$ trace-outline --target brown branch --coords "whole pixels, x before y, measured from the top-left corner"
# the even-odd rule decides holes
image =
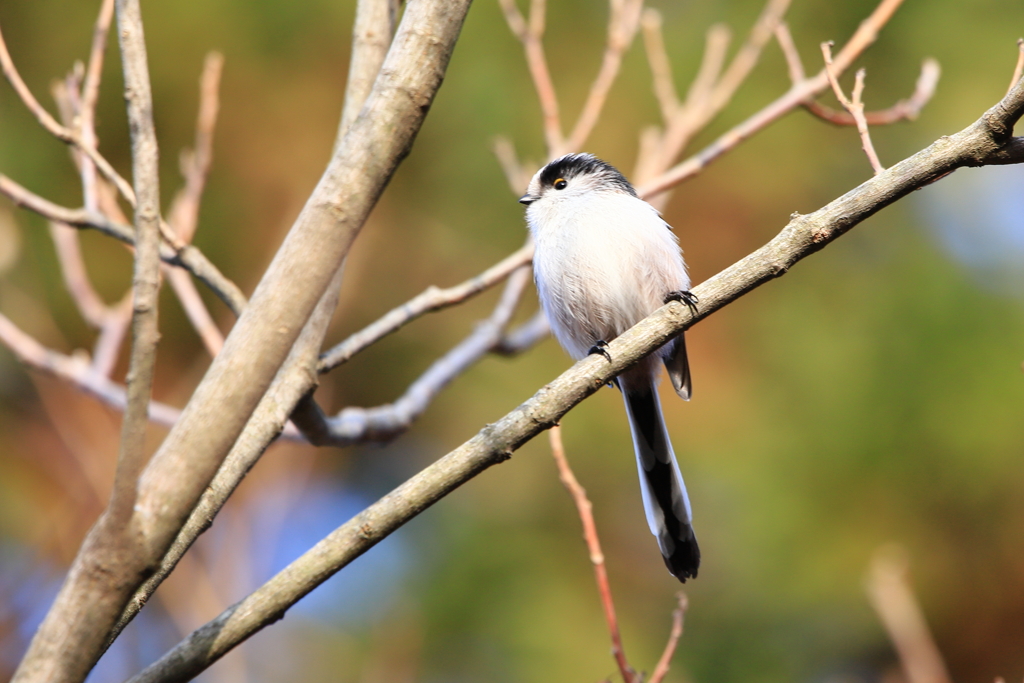
[[[609,380],[692,325],[768,281],[781,276],[802,259],[818,251],[872,215],[910,193],[945,176],[958,167],[1024,162],[1024,140],[1012,137],[1013,126],[1024,113],[1024,83],[1020,84],[1005,98],[964,131],[943,138],[913,156],[893,166],[810,215],[797,215],[770,243],[693,289],[702,304],[696,317],[677,301],[666,305],[609,344],[610,361],[589,356],[546,385],[530,399],[336,529],[263,586],[196,631],[135,678],[133,683],[179,680],[196,675],[243,640],[279,618],[298,600],[421,512],[485,470],[508,459],[513,452],[536,435],[557,423],[567,411],[606,384]]]
[[[112,382],[85,359],[76,355],[65,355],[47,348],[15,325],[0,312],[0,342],[12,351],[20,362],[27,366],[65,381],[117,410],[124,410],[127,402],[124,387]],[[149,419],[156,424],[172,426],[181,414],[178,409],[153,401],[148,406]]]
[[[863,113],[864,119],[869,126],[888,125],[903,120],[914,120],[934,94],[941,72],[938,62],[928,57],[922,64],[922,68],[911,97],[900,101],[886,109]],[[805,108],[817,117],[832,124],[843,126],[857,126],[856,119],[848,112],[833,109],[816,101],[811,101],[804,104]]]
[[[0,194],[4,194],[17,205],[32,211],[50,220],[74,227],[95,229],[126,244],[134,246],[135,239],[132,227],[112,220],[102,213],[85,209],[71,209],[57,205],[33,193],[4,175],[0,173]],[[191,245],[186,245],[176,252],[166,245],[160,247],[160,257],[163,262],[186,269],[202,282],[228,306],[236,315],[240,315],[247,302],[240,289],[223,275],[205,256],[200,250]]]
[[[541,38],[544,30],[545,0],[532,0],[529,23],[524,18],[513,0],[498,0],[510,29],[523,45],[527,64],[540,102],[543,118],[543,126],[549,157],[553,158],[560,155],[565,147],[557,98],[548,68]]]
[[[373,323],[322,354],[317,369],[320,374],[328,372],[351,359],[356,354],[424,314],[438,311],[463,302],[502,281],[515,271],[531,262],[533,254],[533,242],[529,242],[521,248],[482,273],[457,285],[444,289],[431,286],[417,296],[389,312]]]
[[[213,136],[219,109],[219,86],[223,65],[223,56],[215,51],[206,55],[200,81],[200,95],[193,151],[182,153],[181,170],[186,185],[175,195],[168,216],[168,221],[178,239],[185,243],[191,242],[197,226],[200,205],[212,161]]]
[[[550,447],[558,469],[561,482],[569,492],[577,509],[583,529],[583,534],[589,553],[611,641],[611,651],[625,683],[639,683],[640,678],[628,662],[623,647],[603,554],[592,512],[592,504],[576,478],[566,458],[561,437],[560,426],[556,424],[549,429]]]
[[[0,31],[0,68],[22,101],[43,128],[64,143],[73,145],[90,159],[107,179],[114,183],[130,203],[134,204],[135,200],[134,192],[131,187],[93,146],[87,145],[80,135],[57,122],[50,113],[41,106],[19,75],[8,52],[2,33]]]
[[[665,131],[657,141],[642,146],[643,155],[637,161],[637,183],[643,183],[653,176],[664,173],[698,132],[708,125],[732,98],[759,60],[764,47],[770,40],[789,5],[789,0],[767,0],[764,8],[751,29],[746,40],[723,73],[726,52],[730,37],[728,28],[715,25],[708,30],[705,52],[698,74],[690,88],[686,100],[665,123]],[[667,196],[653,199],[654,206],[661,208],[667,200]]]
[[[400,398],[390,404],[369,408],[351,407],[343,409],[338,415],[330,418],[307,413],[300,424],[298,415],[293,417],[302,433],[315,445],[345,446],[367,441],[387,441],[408,430],[415,420],[423,414],[441,390],[490,351],[502,342],[504,330],[515,311],[517,304],[530,280],[530,270],[521,263],[510,275],[498,304],[488,319],[479,323],[469,336],[430,366],[426,372],[412,384]]]
[[[728,131],[700,152],[674,166],[658,177],[643,183],[638,189],[639,195],[651,199],[689,178],[699,173],[711,163],[748,138],[799,106],[819,95],[829,87],[828,76],[823,69],[819,74],[794,85],[782,96],[737,126]],[[903,0],[882,0],[869,17],[863,21],[851,38],[834,58],[833,71],[837,76],[843,73],[849,66],[874,40]]]
[[[137,498],[137,482],[146,461],[145,438],[159,336],[158,319],[158,304],[160,281],[160,203],[158,151],[152,113],[152,100],[140,5],[140,0],[116,0],[118,36],[121,49],[129,127],[131,134],[134,187],[137,199],[135,215],[135,264],[133,278],[132,344],[127,382],[127,404],[123,418],[119,453],[112,497],[104,519],[109,516],[111,525],[104,529],[106,540],[97,535],[97,543],[122,544],[132,532],[126,530]],[[98,528],[107,526],[101,521]]]
[[[1018,55],[1017,60],[1011,80],[1007,92],[1009,92],[1020,79],[1024,73],[1024,38],[1019,38],[1017,42],[1018,48]]]
[[[660,12],[653,8],[645,8],[641,18],[641,24],[648,63],[652,72],[652,78],[655,95],[660,107],[663,119],[666,122],[672,119],[680,105],[676,90],[670,62],[665,47],[662,29],[662,18]]]
[[[531,173],[527,171],[519,160],[512,141],[503,136],[496,136],[492,144],[492,150],[500,165],[513,194],[518,195],[525,191],[531,178]]]
[[[114,12],[114,0],[103,0],[94,29],[90,55],[84,78],[78,115],[78,124],[83,143],[88,146],[95,148],[97,144],[95,132],[95,110],[98,97],[108,33]],[[80,160],[80,170],[83,186],[83,202],[86,208],[94,210],[98,209],[96,168],[94,163],[82,154]]]
[[[649,683],[661,683],[669,671],[671,660],[683,631],[685,614],[688,608],[688,599],[685,593],[681,591],[677,594],[678,606],[672,613],[673,622],[668,641],[664,650],[650,679]]]
[[[826,74],[835,95],[842,105],[854,118],[861,140],[863,149],[876,175],[884,170],[873,146],[868,125],[865,118],[862,96],[866,71],[862,68],[857,71],[854,89],[852,95],[852,99],[847,97],[842,89],[832,68],[833,64],[831,50],[832,42],[822,42],[821,48],[825,64]]]
[[[883,624],[897,652],[908,683],[950,683],[950,678],[938,649],[932,637],[921,609],[909,584],[908,577],[909,562],[905,550],[899,546],[885,546],[876,551],[871,561],[866,588],[871,603]]]
[[[574,127],[565,144],[565,151],[576,151],[582,148],[597,122],[606,101],[608,93],[619,72],[624,52],[630,47],[638,29],[643,0],[611,0],[610,5],[610,12],[607,41],[599,72],[592,84],[586,101]]]
[[[517,355],[532,347],[550,335],[550,326],[547,318],[543,310],[539,310],[528,321],[504,334],[496,346],[492,349],[493,353],[506,356],[512,356]]]

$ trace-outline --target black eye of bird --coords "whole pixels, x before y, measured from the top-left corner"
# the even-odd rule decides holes
[[[553,185],[554,189],[559,190],[564,190],[567,186],[567,181],[562,178],[558,178],[558,179],[554,181]]]

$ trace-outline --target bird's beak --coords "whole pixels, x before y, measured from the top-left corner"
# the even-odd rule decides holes
[[[527,206],[533,202],[536,201],[537,197],[533,196],[528,193],[519,198],[518,202]]]

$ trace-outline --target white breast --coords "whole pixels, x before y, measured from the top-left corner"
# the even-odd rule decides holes
[[[534,264],[538,292],[556,338],[575,359],[583,358],[598,340],[609,341],[661,306],[668,292],[689,289],[689,280],[676,238],[654,208],[640,199],[619,191],[591,191],[581,195],[549,196],[530,205],[526,216],[536,244]]]

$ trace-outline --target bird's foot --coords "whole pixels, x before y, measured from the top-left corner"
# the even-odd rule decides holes
[[[608,343],[603,340],[598,340],[592,348],[588,351],[588,355],[602,355],[609,363],[613,361],[607,349]]]
[[[667,304],[671,301],[677,301],[685,304],[689,309],[693,316],[699,315],[697,305],[699,302],[698,298],[691,292],[687,290],[670,291],[665,297],[663,302]]]

